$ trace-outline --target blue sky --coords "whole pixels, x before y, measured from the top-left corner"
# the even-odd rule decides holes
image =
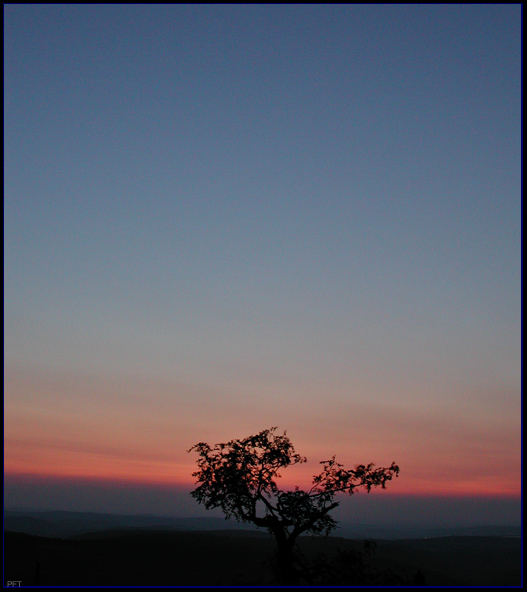
[[[506,492],[519,491],[521,335],[521,5],[8,5],[4,7],[4,229],[6,421],[11,472],[30,474],[48,465],[31,450],[57,451],[53,433],[73,431],[60,446],[79,453],[71,462],[94,477],[98,464],[85,459],[87,442],[93,441],[109,467],[130,452],[130,439],[140,434],[146,451],[182,480],[189,460],[181,455],[194,441],[241,437],[273,425],[285,428],[317,457],[328,441],[344,454],[351,446],[383,463],[394,459],[409,470],[407,486],[426,489],[415,452],[430,435],[429,455],[437,454],[437,482],[459,470],[470,483],[452,483],[452,491],[490,492],[484,467],[490,453],[501,468],[510,459]],[[125,419],[118,439],[99,415]],[[475,452],[463,461],[455,456],[469,442]],[[164,434],[162,456],[156,438],[149,444],[150,431]],[[72,471],[59,463],[49,472],[64,476]],[[40,419],[49,429],[35,435],[32,426]],[[168,416],[177,435],[170,442]],[[411,434],[400,446],[401,431]]]

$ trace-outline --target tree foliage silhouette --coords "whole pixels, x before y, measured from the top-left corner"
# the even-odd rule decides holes
[[[334,499],[337,493],[353,494],[357,488],[364,488],[369,493],[371,489],[379,486],[385,488],[387,482],[399,474],[399,467],[394,463],[389,467],[375,468],[373,464],[358,465],[353,469],[346,469],[333,458],[322,462],[322,472],[313,477],[311,489],[305,491],[296,487],[291,491],[280,490],[275,479],[280,477],[279,471],[289,466],[306,462],[306,458],[296,453],[293,445],[285,433],[275,435],[276,426],[251,436],[211,446],[202,442],[193,446],[188,452],[198,452],[198,469],[194,474],[198,485],[191,495],[208,509],[221,508],[227,518],[233,517],[239,521],[266,528],[274,535],[277,543],[277,557],[278,579],[284,585],[298,582],[298,575],[294,565],[294,546],[299,535],[304,533],[327,534],[338,524],[329,513],[340,504]]]

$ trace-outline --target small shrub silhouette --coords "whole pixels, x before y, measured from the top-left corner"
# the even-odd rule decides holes
[[[312,560],[302,558],[301,563],[302,567],[299,574],[303,584],[310,586],[395,586],[426,585],[426,580],[421,572],[418,572],[425,584],[415,583],[419,576],[412,578],[404,574],[397,573],[392,570],[375,566],[373,560],[376,549],[376,542],[364,540],[361,549],[338,549],[335,555],[319,554]]]

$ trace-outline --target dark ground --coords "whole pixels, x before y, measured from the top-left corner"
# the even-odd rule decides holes
[[[270,561],[274,548],[274,540],[265,534],[235,531],[199,532],[142,531],[97,532],[78,539],[47,538],[12,532],[4,532],[4,586],[8,580],[21,580],[23,585],[62,586],[227,586],[273,585],[273,571]],[[521,586],[521,540],[517,537],[449,537],[376,542],[372,545],[368,568],[377,573],[391,573],[411,585],[418,570],[426,579],[426,584],[434,586]],[[340,555],[339,569],[345,579],[351,571],[344,564],[356,550],[363,550],[363,542],[333,537],[306,537],[300,540],[300,548],[305,559],[325,556],[322,565]],[[318,576],[324,578],[323,567]]]

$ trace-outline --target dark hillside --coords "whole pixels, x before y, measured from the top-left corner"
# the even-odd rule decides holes
[[[230,536],[224,532],[220,534],[180,532],[116,531],[102,534],[89,540],[50,539],[17,533],[5,532],[5,580],[22,580],[22,585],[41,585],[68,586],[83,585],[96,586],[215,585],[242,585],[256,582],[269,583],[268,570],[262,567],[262,562],[273,549],[273,541],[267,536]]]
[[[519,586],[521,582],[521,539],[517,537],[456,536],[452,537],[391,541],[382,541],[377,547],[377,560],[389,568],[400,569],[402,565],[410,574],[419,569],[425,572],[428,585],[447,586]]]
[[[233,531],[201,532],[120,531],[92,534],[82,540],[44,538],[19,533],[5,532],[5,580],[21,580],[23,585],[64,586],[190,586],[269,585],[273,583],[273,571],[269,561],[274,549],[274,540],[266,534]],[[521,585],[521,544],[519,538],[493,537],[446,537],[438,539],[423,539],[392,541],[377,541],[369,548],[373,549],[369,565],[374,573],[393,573],[411,583],[418,571],[423,573],[428,585],[517,586]],[[323,580],[326,576],[325,563],[332,562],[345,579],[351,572],[346,561],[355,551],[363,549],[363,542],[331,537],[305,537],[299,541],[305,563],[325,556],[317,576]]]

